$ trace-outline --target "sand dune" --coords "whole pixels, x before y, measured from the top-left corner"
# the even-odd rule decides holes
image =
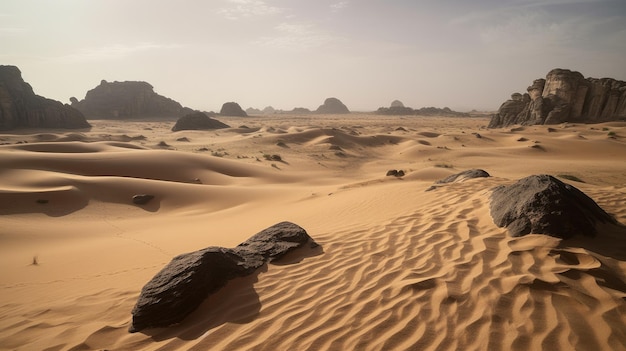
[[[35,131],[0,135],[0,287],[0,350],[433,350],[626,349],[626,227],[602,226],[597,237],[562,240],[535,234],[515,239],[494,224],[489,214],[490,189],[531,174],[550,173],[584,191],[620,222],[626,224],[626,124],[562,125],[549,132],[545,126],[486,130],[487,119],[349,116],[224,118],[224,122],[237,128],[206,132],[193,131],[169,132],[172,123],[95,121],[91,132]],[[232,281],[179,325],[129,334],[130,312],[143,285],[175,255],[214,245],[232,247],[264,228],[285,219],[301,225],[322,246],[318,251],[289,256],[263,267],[254,275]],[[439,185],[432,191],[425,191],[437,180],[469,168],[485,168],[493,177]],[[139,192],[156,196],[146,205],[133,205],[131,197]],[[389,169],[403,169],[407,175],[400,178],[384,176]],[[280,155],[280,161],[265,159],[264,155]],[[163,140],[170,149],[157,146]]]

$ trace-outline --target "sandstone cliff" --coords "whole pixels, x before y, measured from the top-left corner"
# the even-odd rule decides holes
[[[153,88],[149,83],[139,81],[109,82],[102,80],[99,86],[87,92],[85,99],[80,101],[74,98],[71,99],[73,107],[77,108],[88,118],[117,119],[127,119],[153,117],[177,118],[193,112],[193,110],[182,106],[181,104],[169,98],[160,95],[154,92]]]
[[[0,130],[8,130],[18,128],[66,128],[70,129],[83,128],[89,128],[90,126],[81,112],[71,107],[60,102],[36,95],[30,85],[23,81],[20,70],[14,66],[10,66],[0,65]]]
[[[546,79],[537,79],[527,89],[527,94],[514,93],[510,99],[502,104],[497,114],[493,115],[489,124],[490,128],[504,127],[515,124],[529,125],[538,124],[556,124],[566,122],[593,123],[616,120],[626,119],[626,82],[608,78],[585,78],[581,73],[564,69],[554,69],[547,74]]]

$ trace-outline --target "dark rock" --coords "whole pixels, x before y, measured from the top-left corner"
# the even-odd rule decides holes
[[[134,204],[142,205],[146,204],[151,201],[154,197],[153,195],[145,194],[138,194],[133,196],[133,200],[132,198]]]
[[[337,98],[332,97],[326,99],[322,105],[320,105],[316,111],[316,113],[325,114],[346,114],[350,113],[349,109]]]
[[[190,140],[186,137],[180,137],[182,138],[177,138],[176,141],[181,142],[190,142]]]
[[[242,109],[238,103],[234,102],[227,102],[223,104],[219,115],[228,116],[247,117],[247,116],[246,112]]]
[[[22,79],[21,72],[16,66],[10,66],[0,65],[0,130],[9,130],[19,128],[63,128],[68,129],[89,128],[90,126],[81,112],[68,105],[65,105],[60,102],[43,97],[35,94],[32,87]]]
[[[404,177],[405,173],[403,170],[389,170],[386,174],[386,176]]]
[[[256,234],[235,248],[211,247],[177,256],[145,285],[132,312],[132,321],[129,331],[136,332],[148,327],[163,327],[178,323],[194,310],[211,294],[217,291],[233,278],[249,275],[267,262],[278,258],[293,250],[303,246],[308,243],[312,246],[318,246],[309,236],[304,229],[293,223],[280,222]]]
[[[485,171],[481,169],[471,169],[455,174],[451,175],[443,179],[436,181],[435,184],[443,184],[463,181],[468,179],[484,177],[490,177],[490,175]]]
[[[493,115],[489,124],[490,128],[504,127],[514,124],[530,125],[545,124],[557,124],[565,122],[571,122],[594,123],[626,119],[626,82],[608,78],[585,78],[581,73],[564,69],[554,69],[547,74],[546,79],[537,79],[527,89],[528,93],[520,100],[518,94],[514,94],[515,97],[503,104],[497,114]]]
[[[127,119],[151,117],[162,117],[177,118],[193,112],[191,109],[184,107],[179,103],[169,98],[157,94],[149,83],[139,81],[109,82],[102,80],[98,86],[87,92],[84,100],[72,102],[72,106],[79,110],[88,118],[117,119]]]
[[[561,238],[569,238],[575,235],[595,236],[597,223],[617,223],[614,219],[596,204],[592,199],[576,188],[549,175],[534,175],[522,179],[509,186],[501,186],[494,188],[491,196],[490,211],[495,224],[500,227],[506,227],[511,235],[515,237],[531,233],[544,234]]]
[[[172,127],[172,131],[189,130],[211,130],[216,129],[231,128],[228,125],[212,118],[211,118],[206,114],[202,112],[196,112],[189,114],[182,117],[177,120],[176,124]]]

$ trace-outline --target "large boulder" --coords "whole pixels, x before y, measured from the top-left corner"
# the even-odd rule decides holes
[[[320,105],[316,111],[316,113],[323,114],[347,114],[351,112],[349,110],[339,99],[332,97],[326,99],[322,105]]]
[[[128,119],[158,117],[177,118],[193,112],[191,109],[184,107],[179,103],[169,98],[157,94],[149,83],[139,81],[109,82],[102,80],[100,84],[93,89],[88,91],[84,99],[80,101],[72,97],[72,106],[79,110],[88,118],[115,119]]]
[[[230,128],[230,126],[217,120],[210,118],[206,113],[200,112],[196,112],[191,114],[186,115],[178,119],[175,125],[173,126],[172,131],[189,130],[208,130],[217,129]]]
[[[307,244],[313,247],[317,246],[304,229],[292,222],[280,222],[258,233],[234,248],[210,247],[197,251],[180,255],[176,257],[150,280],[142,289],[140,296],[132,312],[132,321],[129,331],[135,332],[152,327],[163,327],[179,323],[205,300],[208,295],[217,291],[233,278],[249,275],[267,262],[279,258],[289,252]]]
[[[62,104],[61,102],[46,98],[35,94],[32,87],[24,81],[21,75],[21,71],[15,66],[0,65],[0,130],[9,130],[19,128],[65,128],[69,129],[86,128],[90,127],[83,114],[70,106]]]
[[[569,238],[575,235],[595,236],[596,232],[596,224],[601,223],[616,223],[615,219],[608,214],[585,194],[576,188],[549,175],[534,175],[522,179],[509,186],[500,186],[493,189],[490,204],[490,212],[495,224],[501,227],[506,227],[511,235],[515,237],[532,233],[537,234],[545,234],[561,238]]]
[[[626,82],[608,78],[585,78],[581,73],[565,69],[554,69],[547,74],[545,79],[537,79],[527,88],[528,92],[521,101],[513,99],[504,103],[492,118],[489,124],[489,128],[504,127],[515,124],[529,125],[544,124],[555,124],[567,122],[595,123],[599,122],[626,119]]]
[[[242,109],[238,103],[234,102],[228,102],[224,103],[220,111],[220,115],[226,116],[247,117],[247,113]]]

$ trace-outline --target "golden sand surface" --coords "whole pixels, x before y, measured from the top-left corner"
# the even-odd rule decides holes
[[[211,131],[169,131],[175,122],[94,120],[90,131],[30,130],[0,134],[0,350],[556,350],[626,350],[626,228],[603,226],[595,238],[560,239],[536,233],[515,239],[493,223],[488,209],[491,189],[533,174],[552,174],[583,191],[620,222],[626,225],[626,122],[486,129],[486,118],[406,117],[353,114],[343,116],[289,116],[215,117],[233,128]],[[252,276],[236,279],[206,301],[179,325],[128,333],[132,309],[144,284],[176,255],[212,246],[233,247],[264,228],[286,220],[302,226],[324,251],[311,257],[289,257],[265,266]],[[492,177],[441,185],[427,192],[436,180],[474,167],[486,170]],[[153,194],[154,200],[143,206],[132,204],[133,194]],[[405,176],[398,178],[385,175],[391,169],[404,170]]]

